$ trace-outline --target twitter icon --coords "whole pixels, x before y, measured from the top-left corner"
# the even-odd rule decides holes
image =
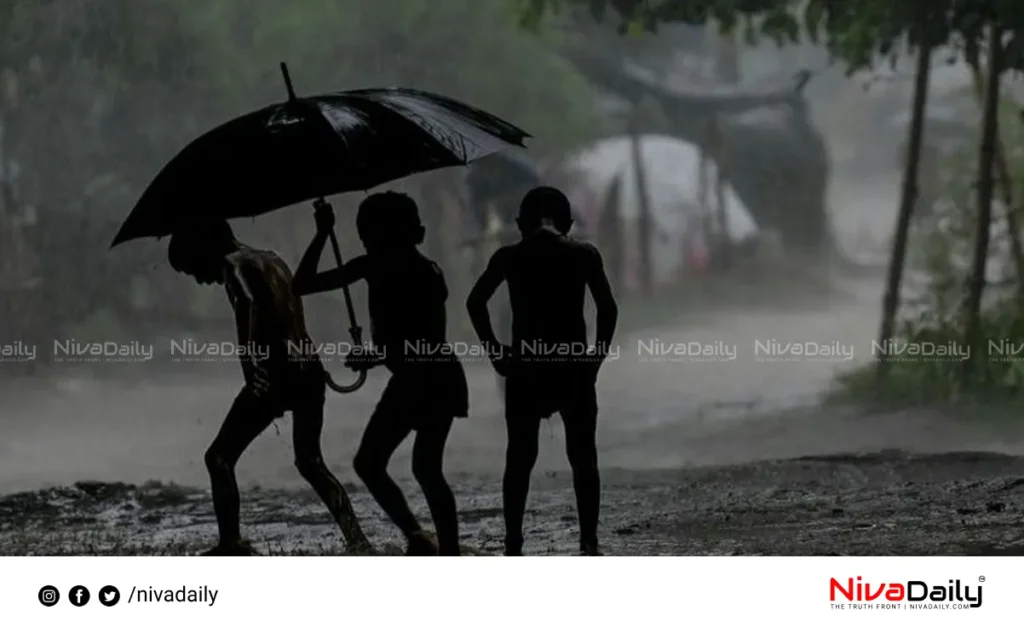
[[[110,607],[117,605],[120,599],[120,593],[118,589],[110,584],[102,588],[99,593],[99,602],[105,606]]]

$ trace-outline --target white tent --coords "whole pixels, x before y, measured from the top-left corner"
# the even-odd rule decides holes
[[[711,163],[707,179],[708,203],[702,204],[700,178],[701,152],[696,146],[673,137],[657,135],[643,135],[639,141],[654,225],[651,245],[656,283],[670,282],[683,265],[684,251],[683,240],[688,224],[699,219],[716,206],[714,188],[716,166]],[[616,177],[622,176],[620,211],[627,232],[627,260],[636,260],[636,224],[640,214],[639,193],[633,162],[632,139],[626,135],[602,140],[569,157],[565,166],[585,180],[587,189],[599,196],[605,192]],[[726,230],[733,241],[739,243],[757,235],[758,229],[751,215],[731,187],[725,186]]]

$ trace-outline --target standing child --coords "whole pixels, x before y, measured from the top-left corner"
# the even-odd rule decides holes
[[[367,426],[355,459],[354,468],[377,502],[408,540],[407,555],[460,555],[456,503],[443,472],[444,450],[454,419],[468,417],[468,387],[464,371],[446,339],[446,303],[448,292],[443,273],[436,264],[417,249],[425,235],[416,203],[403,193],[389,192],[371,195],[361,203],[357,217],[357,230],[367,252],[337,269],[317,273],[318,262],[336,220],[329,204],[320,202],[315,213],[317,232],[300,263],[292,286],[300,296],[344,287],[362,279],[368,284],[372,340],[380,354],[351,357],[346,364],[356,370],[383,364],[393,373]],[[426,497],[439,541],[436,547],[411,511],[401,490],[386,472],[389,460],[400,444],[415,432],[412,470]]]
[[[540,423],[558,411],[565,427],[566,450],[572,471],[580,529],[580,552],[585,555],[601,555],[597,533],[600,505],[600,480],[596,439],[598,412],[596,385],[598,370],[608,354],[616,326],[618,311],[599,251],[592,245],[567,237],[572,224],[571,205],[562,191],[549,187],[537,187],[523,197],[517,221],[522,236],[520,242],[497,250],[466,301],[475,331],[491,353],[495,370],[507,379],[505,411],[508,438],[503,493],[506,533],[505,554],[515,556],[523,555],[523,523],[532,471],[538,456]],[[512,346],[502,346],[493,329],[487,304],[502,283],[507,285],[512,311]],[[597,309],[595,346],[588,346],[584,303],[588,288]]]

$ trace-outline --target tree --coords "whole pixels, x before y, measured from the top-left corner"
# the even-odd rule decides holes
[[[998,112],[1000,81],[1003,69],[1002,65],[1003,45],[1001,28],[996,22],[989,26],[988,57],[988,71],[986,79],[982,129],[978,159],[978,203],[973,263],[966,304],[966,325],[964,338],[967,345],[974,347],[980,341],[981,325],[981,301],[985,286],[992,213],[992,199],[994,191],[994,166],[998,134]],[[971,358],[963,363],[963,380],[965,384],[970,378],[975,359]]]
[[[530,131],[541,148],[564,149],[585,140],[598,121],[588,102],[590,89],[568,64],[516,28],[515,18],[504,4],[471,0],[380,0],[370,3],[353,0],[299,0],[283,5],[275,0],[225,0],[199,8],[183,5],[219,63],[220,82],[247,100],[254,88],[261,99],[278,100],[284,96],[277,63],[288,61],[298,91],[310,93],[378,85],[403,85],[445,93],[506,117]],[[547,29],[540,30],[544,39],[558,37]],[[247,101],[237,107],[250,109],[254,104]]]
[[[1010,241],[1010,250],[1017,276],[1019,294],[1024,295],[1024,245],[1021,240],[1020,213],[1019,201],[1015,199],[1010,168],[1005,149],[1001,140],[997,138],[997,142],[994,159],[996,172],[1007,223],[1007,230]],[[986,93],[984,77],[980,62],[975,56],[967,60],[971,68],[973,89],[979,105],[983,108]]]
[[[145,269],[143,249],[106,254],[106,247],[118,220],[128,209],[101,204],[85,209],[87,193],[97,180],[145,178],[152,147],[165,138],[175,143],[183,139],[179,92],[195,68],[190,55],[197,44],[176,18],[174,3],[158,0],[144,4],[127,0],[84,0],[77,2],[15,0],[0,7],[0,71],[9,87],[0,94],[0,125],[6,128],[4,156],[20,166],[18,180],[19,204],[38,208],[39,222],[26,237],[40,257],[42,282],[37,291],[18,302],[34,328],[52,329],[55,324],[44,322],[50,317],[74,321],[84,318],[102,296],[104,303],[128,298],[131,272]],[[162,113],[160,125],[154,125],[154,112]]]
[[[653,266],[651,248],[651,239],[653,232],[651,206],[648,182],[644,165],[642,136],[636,124],[639,118],[637,110],[638,106],[634,105],[630,126],[631,159],[638,196],[639,210],[638,235],[639,243],[641,288],[644,295],[649,298],[653,295]]]
[[[877,375],[879,382],[886,378],[890,366],[887,352],[889,348],[887,344],[893,337],[899,305],[900,292],[905,264],[911,217],[916,203],[918,192],[918,171],[921,153],[932,55],[932,48],[926,44],[919,49],[913,97],[912,111],[901,197],[888,269],[887,282],[883,298],[883,311],[880,328],[879,340],[886,355],[877,366]]]

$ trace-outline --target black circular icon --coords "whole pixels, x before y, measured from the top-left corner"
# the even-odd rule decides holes
[[[98,597],[101,604],[108,607],[116,606],[120,599],[120,594],[118,589],[112,585],[107,585],[101,589]]]
[[[38,598],[42,606],[51,607],[57,604],[60,599],[60,592],[56,587],[48,585],[41,588],[38,593]]]
[[[86,605],[90,599],[90,591],[85,587],[80,585],[72,588],[69,593],[69,601],[75,606],[80,607]]]

